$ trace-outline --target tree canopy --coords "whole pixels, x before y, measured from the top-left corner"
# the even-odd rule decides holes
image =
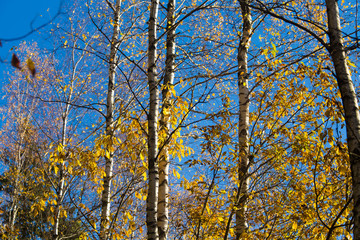
[[[358,2],[330,0],[259,0],[125,1],[119,0],[89,1],[75,0],[64,3],[51,21],[35,29],[40,35],[13,47],[7,60],[0,56],[1,64],[13,66],[7,73],[2,93],[6,102],[1,107],[0,172],[0,239],[147,239],[151,240],[184,239],[360,239],[360,116],[358,104],[359,79],[357,66],[359,53],[358,20]],[[0,37],[0,42],[10,43],[14,40]]]

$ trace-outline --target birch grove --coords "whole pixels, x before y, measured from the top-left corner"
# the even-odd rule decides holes
[[[358,2],[329,0],[271,1],[254,0],[138,1],[104,0],[92,3],[80,0],[64,3],[61,15],[39,29],[39,35],[28,35],[19,42],[0,36],[0,67],[4,68],[3,92],[4,100],[0,106],[2,121],[0,144],[0,239],[147,239],[151,240],[188,239],[360,239],[360,188],[359,146],[360,132],[358,61]]]

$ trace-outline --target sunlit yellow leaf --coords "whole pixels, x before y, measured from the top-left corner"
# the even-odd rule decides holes
[[[177,172],[174,168],[173,170],[173,175],[178,179],[180,179],[180,176],[179,172]]]
[[[144,179],[145,182],[147,179],[147,173],[145,172],[143,172],[142,175]]]
[[[138,192],[135,192],[135,197],[141,200],[142,199],[142,195]]]
[[[349,60],[347,60],[348,65],[354,68],[356,68],[356,65],[352,62]]]
[[[294,221],[292,225],[292,229],[295,230],[297,230],[298,226],[296,221]]]
[[[26,64],[27,62],[27,65],[28,69],[33,77],[35,76],[36,72],[36,70],[34,62],[29,58],[28,57]]]
[[[112,158],[111,157],[110,153],[107,149],[105,152],[105,157],[108,159]]]

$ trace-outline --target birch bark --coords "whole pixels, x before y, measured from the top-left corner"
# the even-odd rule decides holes
[[[168,183],[169,161],[169,155],[167,143],[168,139],[170,136],[170,113],[169,113],[171,105],[170,101],[171,95],[170,88],[172,87],[174,78],[175,50],[175,28],[171,29],[174,25],[175,5],[176,4],[175,0],[169,0],[167,7],[167,29],[166,52],[165,73],[164,82],[162,88],[162,110],[160,118],[160,131],[163,135],[163,145],[161,154],[160,152],[159,167],[159,182],[158,211],[158,225],[159,239],[163,240],[167,239],[168,227],[168,200],[169,188]]]
[[[105,175],[103,181],[103,185],[101,214],[100,235],[100,239],[103,240],[109,239],[110,235],[109,229],[110,219],[110,208],[111,204],[110,200],[111,194],[111,184],[113,173],[113,154],[114,152],[112,144],[114,135],[114,100],[115,82],[117,62],[117,49],[119,44],[118,40],[120,31],[120,14],[121,0],[116,0],[114,11],[114,24],[113,33],[110,45],[109,66],[109,76],[107,96],[107,101],[106,108],[107,106],[106,119],[106,127],[107,153],[105,157]]]
[[[330,41],[328,48],[330,54],[334,65],[337,81],[340,92],[345,115],[348,149],[349,153],[353,187],[353,199],[354,203],[353,208],[353,217],[354,225],[353,232],[355,240],[360,240],[360,117],[358,104],[354,87],[346,59],[346,54],[344,48],[340,22],[339,9],[337,0],[325,0],[326,4],[328,21],[328,34]]]
[[[149,240],[155,240],[159,239],[157,221],[158,200],[159,178],[159,174],[157,158],[158,152],[158,131],[157,126],[159,111],[159,103],[158,105],[159,94],[156,65],[157,53],[157,21],[159,0],[151,0],[148,34],[148,72],[147,70],[148,78],[148,82],[150,97],[150,104],[148,116],[148,168],[149,174],[147,202],[147,215],[146,219],[147,229],[147,236]]]
[[[239,148],[239,162],[238,173],[239,187],[238,185],[239,197],[237,200],[236,221],[236,239],[240,239],[247,229],[246,210],[246,205],[248,193],[248,183],[249,153],[249,98],[248,77],[249,79],[247,58],[248,48],[251,40],[252,24],[251,14],[248,0],[239,0],[243,19],[242,34],[238,49],[238,77],[239,99],[239,121],[238,126]]]
[[[64,197],[65,189],[65,159],[63,159],[64,160],[60,163],[59,170],[59,183],[57,191],[57,195],[56,204],[54,212],[54,219],[53,238],[54,240],[58,240],[60,237],[59,233],[60,213],[62,202]],[[64,149],[64,155],[63,157],[65,158],[65,149],[67,134],[67,128],[69,109],[70,106],[69,103],[71,99],[71,92],[67,103],[66,104],[65,109],[63,113],[62,120],[61,144]]]

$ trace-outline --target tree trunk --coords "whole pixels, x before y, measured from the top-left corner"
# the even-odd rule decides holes
[[[64,175],[65,167],[65,156],[64,154],[62,161],[59,165],[59,183],[57,191],[57,195],[56,204],[54,212],[54,219],[53,238],[54,240],[58,240],[60,238],[59,231],[60,215],[60,211],[64,195],[65,173]],[[67,130],[67,126],[69,110],[69,102],[68,102],[65,107],[65,108],[62,119],[62,126],[61,143],[64,150],[65,151],[66,144]],[[69,100],[70,102],[71,97],[70,95]]]
[[[157,52],[157,41],[156,37],[157,29],[157,23],[158,7],[159,3],[158,0],[151,0],[148,36],[149,39],[148,44],[148,82],[150,97],[150,104],[148,116],[148,164],[149,176],[147,202],[147,216],[146,220],[147,228],[147,236],[149,240],[156,240],[159,238],[158,234],[157,217],[158,199],[159,177],[157,157],[158,151],[158,131],[157,126],[159,111],[159,106],[158,102],[159,94],[156,66]]]
[[[13,197],[10,209],[9,221],[10,227],[10,234],[9,239],[16,239],[16,236],[14,235],[15,229],[15,224],[17,216],[18,208],[18,196],[17,198],[18,190],[18,178],[16,175],[16,179],[17,178],[14,186],[14,190]],[[18,172],[17,174],[19,174]]]
[[[13,194],[12,192],[11,206],[9,210],[10,214],[9,213],[9,218],[10,230],[9,239],[17,239],[17,237],[15,234],[15,225],[18,211],[19,207],[19,199],[20,191],[19,193],[20,185],[20,177],[21,171],[20,173],[21,165],[21,144],[19,144],[17,154],[17,159],[16,163],[17,167],[16,166],[15,180]]]
[[[357,99],[350,73],[346,60],[346,54],[344,50],[343,41],[340,24],[339,9],[337,0],[326,0],[328,23],[328,33],[330,40],[330,45],[328,47],[334,66],[338,85],[341,95],[342,102],[345,114],[346,129],[347,133],[347,138],[353,186],[353,196],[354,204],[353,211],[354,229],[353,227],[354,240],[360,240],[360,143],[360,117]]]
[[[239,0],[242,14],[243,22],[242,36],[238,48],[238,76],[239,98],[239,121],[238,126],[239,148],[239,158],[238,177],[239,183],[238,190],[239,192],[236,207],[237,207],[236,214],[236,239],[240,239],[247,229],[246,212],[246,205],[248,193],[248,179],[249,157],[249,143],[248,145],[249,137],[249,95],[248,80],[249,76],[248,72],[247,53],[251,38],[252,25],[251,14],[248,4],[249,4],[249,0]]]
[[[169,113],[171,105],[170,101],[171,95],[170,88],[172,88],[174,77],[175,51],[175,28],[171,29],[174,24],[175,8],[176,0],[169,0],[167,8],[167,29],[166,54],[165,73],[164,82],[162,88],[162,110],[160,118],[160,131],[163,135],[163,141],[162,152],[160,153],[159,166],[159,182],[158,211],[158,224],[159,240],[166,240],[168,231],[168,198],[169,188],[168,183],[169,161],[169,155],[167,143],[168,139],[170,136],[170,115]]]
[[[114,24],[113,33],[110,45],[109,66],[109,76],[107,97],[107,101],[106,124],[106,150],[107,154],[105,154],[105,175],[103,181],[103,185],[101,214],[100,235],[100,239],[103,240],[109,239],[110,234],[109,229],[110,222],[109,218],[110,214],[110,210],[111,184],[113,172],[113,154],[114,150],[112,145],[114,134],[114,101],[115,79],[117,63],[117,49],[119,44],[118,41],[120,29],[119,24],[120,18],[120,14],[121,0],[116,0],[115,6],[114,17]]]

